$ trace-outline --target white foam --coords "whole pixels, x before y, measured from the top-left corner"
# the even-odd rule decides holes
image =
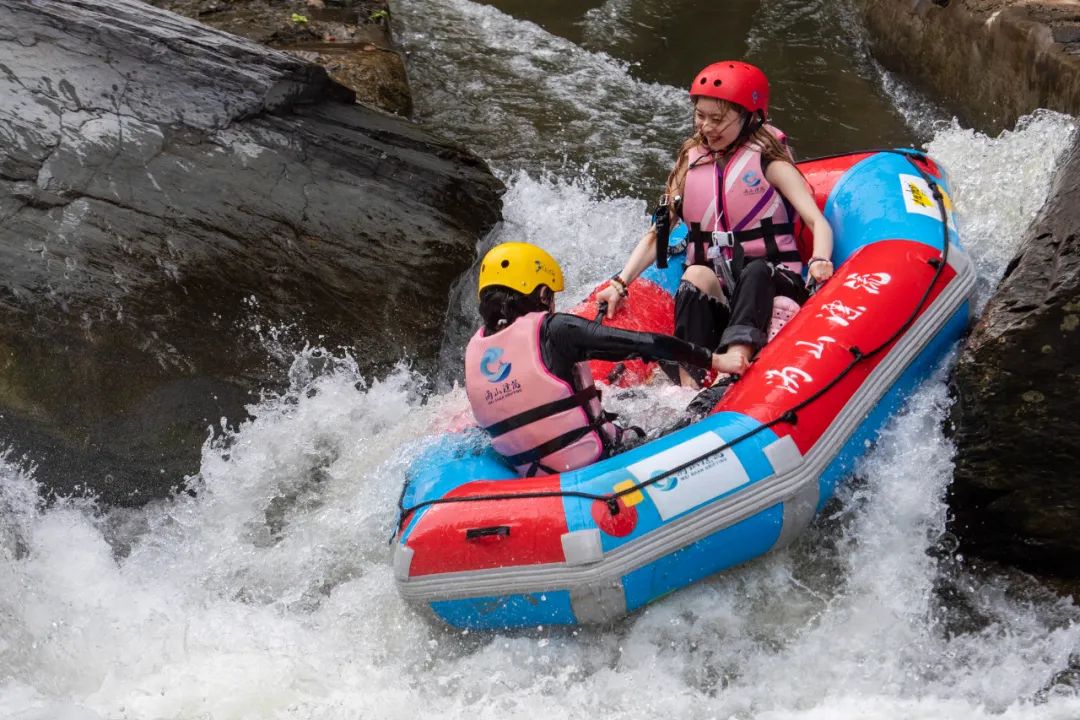
[[[1050,111],[1040,111],[1020,120],[1015,130],[992,137],[961,127],[955,120],[940,129],[926,149],[948,170],[953,186],[953,198],[960,211],[960,232],[980,272],[980,304],[985,303],[1008,263],[1019,250],[1028,228],[1042,207],[1049,192],[1060,153],[1071,144],[1077,124],[1072,117]]]

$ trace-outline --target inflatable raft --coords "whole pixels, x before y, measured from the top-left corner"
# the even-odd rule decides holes
[[[911,149],[843,155],[799,163],[835,233],[836,272],[787,324],[703,420],[585,468],[557,475],[518,478],[491,450],[481,430],[446,435],[412,464],[402,496],[393,560],[395,578],[403,599],[427,607],[449,625],[464,628],[504,628],[557,624],[600,623],[614,620],[686,585],[787,544],[806,527],[903,399],[929,374],[967,328],[975,268],[959,246],[945,177],[933,160]],[[683,269],[682,256],[675,255],[666,270],[651,268],[631,286],[632,300],[618,325],[670,332],[674,292]],[[620,384],[638,382],[649,370],[642,362],[616,368],[596,362],[595,377],[618,376]]]

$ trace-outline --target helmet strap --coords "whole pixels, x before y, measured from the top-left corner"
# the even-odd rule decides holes
[[[742,112],[742,121],[739,133],[733,141],[716,154],[722,155],[726,155],[739,146],[749,137],[752,132],[748,130],[751,122],[752,116],[750,112],[744,109]]]
[[[764,126],[765,120],[763,111],[759,110],[752,112],[744,110],[742,126],[738,135],[735,140],[722,150],[721,154],[725,155],[741,145],[753,135],[759,129]]]

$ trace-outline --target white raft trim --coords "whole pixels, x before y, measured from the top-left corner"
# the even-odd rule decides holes
[[[620,578],[616,578],[600,583],[574,586],[570,588],[570,598],[571,608],[579,623],[590,624],[598,624],[610,621],[611,619],[624,616],[627,612],[625,595]]]
[[[400,583],[408,580],[411,564],[415,551],[407,546],[396,542],[393,557],[393,571],[395,579]]]
[[[803,456],[791,436],[782,436],[778,440],[763,448],[763,452],[773,469],[775,475],[781,475],[794,470],[803,462]]]
[[[818,482],[808,482],[791,497],[784,500],[781,532],[771,549],[778,549],[789,544],[808,526],[816,511],[820,493]],[[791,436],[784,436],[762,449],[764,454],[772,466],[776,476],[794,472],[805,459]]]
[[[862,386],[837,415],[795,469],[765,478],[745,489],[707,505],[669,523],[662,533],[651,532],[637,541],[608,552],[601,563],[578,566],[557,563],[438,574],[398,581],[400,595],[407,601],[425,602],[570,590],[571,602],[576,598],[607,598],[606,588],[616,587],[622,595],[621,580],[624,575],[786,500],[799,497],[812,485],[817,493],[818,478],[862,422],[912,362],[922,352],[970,296],[977,280],[971,261],[959,247],[950,242],[948,264],[957,274],[869,375]],[[596,600],[588,607],[588,618],[575,615],[581,623],[600,623],[614,620],[626,613],[625,598],[619,603]]]
[[[820,485],[816,480],[805,484],[803,488],[784,502],[781,532],[771,549],[779,549],[788,545],[809,525],[815,514],[820,497]]]
[[[600,534],[599,530],[594,528],[566,533],[561,536],[561,540],[566,564],[570,566],[596,563],[603,560],[604,556]]]
[[[413,557],[416,553],[413,548],[401,543],[394,543],[394,579],[400,584],[408,580],[408,572],[410,567],[413,566]]]

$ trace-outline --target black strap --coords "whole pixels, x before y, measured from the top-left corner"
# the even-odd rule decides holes
[[[762,226],[746,230],[734,231],[732,235],[735,242],[742,243],[767,237],[771,238],[775,246],[775,237],[789,234],[794,235],[795,228],[793,223],[774,224],[768,217],[762,220]],[[700,223],[692,222],[689,226],[689,240],[694,243],[701,242],[711,244],[711,232],[700,229]],[[785,254],[780,253],[777,246],[777,254]],[[786,254],[790,254],[794,251],[788,251]],[[768,230],[764,229],[767,225]]]
[[[488,426],[484,428],[493,438],[545,418],[579,407],[584,408],[592,400],[600,397],[600,393],[596,385],[591,385],[568,397],[535,407]],[[516,466],[523,463],[512,463]]]
[[[794,223],[774,224],[770,218],[764,218],[759,227],[751,229],[732,232],[734,243],[732,250],[732,271],[736,280],[745,264],[745,254],[742,243],[764,238],[766,253],[764,258],[776,265],[787,262],[801,263],[802,259],[797,250],[780,251],[775,237],[794,233]],[[711,261],[705,259],[705,248],[712,245],[711,233],[701,230],[699,223],[690,223],[689,241],[694,243],[695,251],[695,264],[711,265]]]
[[[776,235],[794,234],[794,223],[774,224],[771,218],[763,218],[759,227],[748,231],[740,231],[735,233],[735,245],[732,258],[732,273],[737,281],[746,263],[746,258],[743,246],[744,242],[759,238],[763,239],[765,247],[764,259],[776,266],[784,262],[790,262],[801,263],[801,257],[797,251],[787,251],[781,252],[776,241]]]
[[[524,477],[530,478],[535,476],[540,470],[550,475],[555,475],[559,474],[558,471],[538,461],[534,461],[525,474]]]
[[[777,230],[778,226],[774,225],[772,218],[763,218],[760,222],[760,226],[763,233],[763,238],[765,246],[766,258],[770,259],[779,257],[780,251],[776,241]],[[791,229],[790,233],[794,234],[794,225],[789,223],[788,225]]]
[[[770,218],[764,218],[760,226],[756,228],[737,231],[734,232],[734,238],[737,242],[741,243],[770,236],[775,240],[776,236],[794,234],[795,228],[792,222],[777,224],[773,224]]]
[[[700,223],[696,222],[692,222],[689,226],[689,242],[693,243],[695,250],[695,265],[709,265],[710,263],[706,256],[706,247],[711,244],[711,236],[707,242],[705,239],[706,233],[701,230]]]
[[[653,225],[656,231],[656,256],[655,261],[658,268],[663,269],[668,267],[668,253],[670,238],[670,215],[666,195],[664,200],[656,209],[653,214]]]
[[[576,442],[588,434],[594,432],[599,432],[592,423],[569,431],[533,448],[511,456],[504,456],[507,462],[514,467],[530,464],[536,464],[536,467],[540,467],[539,460]],[[536,472],[531,467],[530,472]]]

